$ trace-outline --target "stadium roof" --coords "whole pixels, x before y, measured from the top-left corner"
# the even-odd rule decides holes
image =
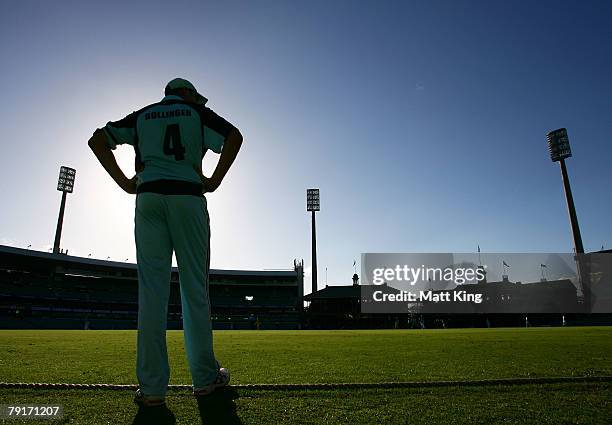
[[[336,298],[334,299],[345,298],[360,298],[361,294],[360,285],[346,285],[344,286],[327,286],[324,288],[313,293],[307,295],[303,298],[307,301],[314,299],[329,299]]]
[[[17,264],[21,265],[34,269],[47,269],[52,265],[61,267],[72,270],[77,269],[82,269],[103,271],[110,272],[127,272],[132,274],[136,273],[137,268],[135,263],[119,262],[72,256],[64,254],[55,254],[32,250],[0,245],[0,266],[5,266],[6,263]],[[267,277],[273,278],[292,277],[296,277],[296,270],[231,270],[211,269],[210,274],[214,276],[234,276]],[[179,270],[173,266],[172,271],[176,273]]]

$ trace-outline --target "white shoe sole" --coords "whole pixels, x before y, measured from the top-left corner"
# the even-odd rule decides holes
[[[228,370],[223,368],[219,370],[224,370],[227,376],[227,380],[222,383],[214,383],[202,388],[198,389],[194,389],[193,393],[196,397],[209,395],[215,391],[216,389],[221,388],[228,386],[231,378],[230,374]]]

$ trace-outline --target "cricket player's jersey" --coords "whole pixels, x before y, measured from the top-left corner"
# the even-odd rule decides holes
[[[103,130],[106,134],[111,148],[115,149],[117,145],[126,143],[134,146],[136,153],[136,166],[138,173],[138,184],[160,180],[178,180],[201,184],[200,178],[196,170],[200,168],[203,157],[208,149],[220,154],[225,139],[234,126],[205,106],[186,102],[180,96],[168,95],[159,102],[148,106],[130,114],[121,120],[107,123]]]

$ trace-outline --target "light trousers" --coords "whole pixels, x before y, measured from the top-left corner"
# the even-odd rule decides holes
[[[170,373],[166,343],[167,318],[171,275],[172,253],[175,252],[179,273],[185,347],[194,387],[199,388],[206,386],[215,380],[218,367],[214,356],[208,282],[210,258],[210,229],[206,198],[189,195],[165,195],[153,193],[139,193],[136,200],[135,221],[135,236],[137,255],[138,283],[138,323],[136,372],[141,391],[148,397],[164,397],[167,391]]]

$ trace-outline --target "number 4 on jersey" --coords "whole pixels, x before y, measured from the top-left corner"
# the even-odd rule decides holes
[[[177,161],[184,159],[185,149],[181,142],[180,129],[179,124],[171,124],[167,126],[165,135],[164,140],[164,147],[163,145],[164,154],[169,155],[173,155]]]

